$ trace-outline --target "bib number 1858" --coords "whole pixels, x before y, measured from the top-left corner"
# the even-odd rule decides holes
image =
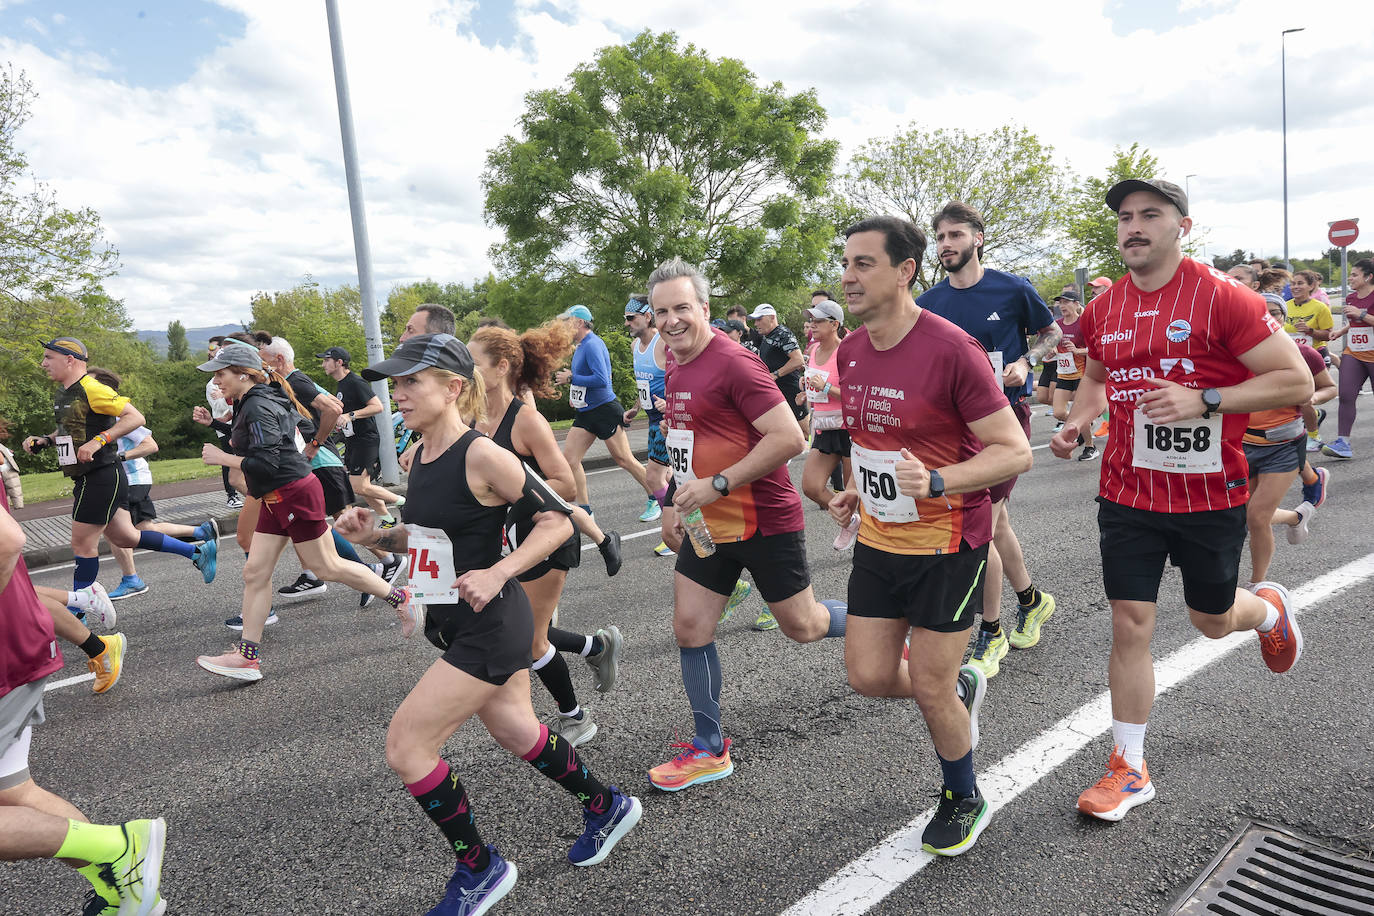
[[[1168,426],[1157,426],[1145,423],[1143,429],[1150,441],[1149,446],[1153,451],[1183,454],[1191,452],[1205,452],[1211,447],[1211,429],[1206,426],[1176,428]]]

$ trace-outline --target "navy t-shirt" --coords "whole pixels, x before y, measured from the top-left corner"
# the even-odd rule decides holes
[[[1053,318],[1048,307],[1028,281],[1022,277],[986,268],[983,277],[973,287],[958,289],[951,286],[947,277],[916,299],[919,305],[954,323],[975,339],[989,352],[1001,351],[1005,366],[1026,355],[1028,348],[1026,338],[1053,324]],[[1005,388],[1009,403],[1015,404],[1031,394],[1034,374],[1028,371],[1025,383],[1019,388]]]

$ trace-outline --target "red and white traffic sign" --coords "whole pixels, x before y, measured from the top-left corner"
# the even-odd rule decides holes
[[[1358,219],[1345,219],[1329,223],[1329,229],[1328,238],[1331,244],[1338,247],[1348,247],[1358,239]]]

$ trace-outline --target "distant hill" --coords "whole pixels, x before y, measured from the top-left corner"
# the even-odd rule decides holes
[[[214,336],[223,336],[244,330],[241,324],[235,323],[213,327],[197,328],[186,328],[188,345],[193,355],[199,355],[207,348],[209,339]],[[167,347],[167,334],[165,329],[161,330],[140,330],[136,332],[139,339],[147,341],[159,355],[165,355]]]

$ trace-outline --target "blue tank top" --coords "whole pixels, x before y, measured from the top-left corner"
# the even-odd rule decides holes
[[[637,396],[640,408],[645,410],[651,422],[658,423],[662,418],[662,414],[654,408],[652,399],[656,397],[663,398],[665,388],[665,370],[657,365],[653,354],[660,336],[656,333],[645,350],[640,352],[638,338],[632,340],[633,363],[638,392]]]

